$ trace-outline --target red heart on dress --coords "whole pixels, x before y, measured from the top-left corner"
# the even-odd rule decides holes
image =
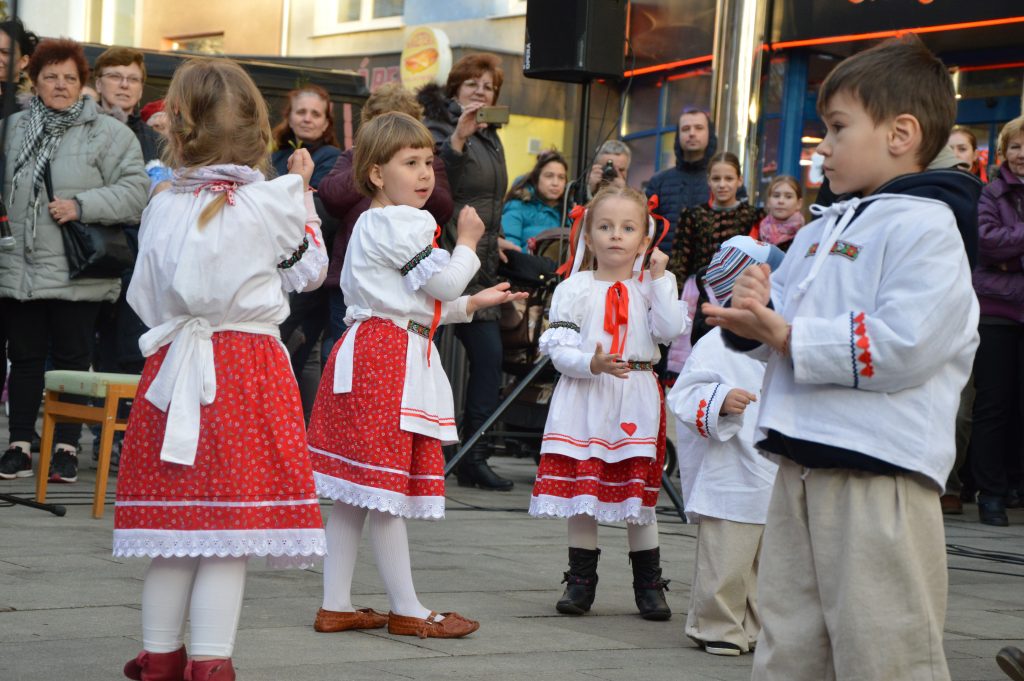
[[[860,348],[864,350],[868,350],[870,343],[867,336],[862,336],[857,340],[856,345]]]
[[[626,434],[632,436],[636,432],[637,428],[636,423],[624,422],[619,425]]]

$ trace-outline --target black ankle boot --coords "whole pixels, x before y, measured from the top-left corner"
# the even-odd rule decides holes
[[[649,620],[662,621],[671,619],[671,611],[667,603],[664,593],[668,588],[669,580],[662,579],[662,570],[660,566],[660,546],[649,550],[628,553],[632,567],[634,579],[633,584],[636,604],[642,617]]]
[[[563,583],[567,584],[564,593],[556,605],[556,610],[562,614],[581,615],[590,610],[596,595],[596,586],[598,581],[597,566],[600,549],[591,550],[571,547],[568,549],[569,561],[569,570],[564,573]]]
[[[979,494],[977,501],[980,522],[983,524],[1004,527],[1009,525],[1004,498],[1000,496],[994,496]]]
[[[484,490],[501,491],[510,491],[514,486],[514,482],[498,476],[488,465],[486,448],[478,445],[468,452],[458,466],[456,472],[457,481],[459,486],[470,487],[476,486]]]

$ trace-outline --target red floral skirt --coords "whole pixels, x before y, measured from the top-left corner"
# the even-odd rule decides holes
[[[341,341],[336,344],[324,369],[308,430],[308,438],[318,492],[322,496],[356,506],[378,510],[409,518],[442,518],[444,514],[444,460],[439,440],[400,429],[400,413],[404,386],[408,332],[386,319],[373,317],[360,324],[355,340],[351,392],[339,394],[332,392],[335,364]]]
[[[665,457],[666,425],[663,393],[655,458],[637,457],[626,459],[616,463],[607,463],[597,458],[578,460],[559,454],[542,454],[532,495],[529,514],[538,517],[565,518],[585,514],[604,522],[624,521],[636,524],[649,524],[655,521],[655,509],[660,491]]]
[[[167,415],[144,398],[170,347],[165,346],[147,360],[130,417],[121,454],[115,511],[114,554],[121,556],[270,556],[279,564],[310,564],[301,558],[325,554],[322,519],[306,443],[300,397],[286,351],[276,339],[266,335],[222,331],[212,337],[217,386],[215,402],[201,407],[198,448],[194,465],[190,466],[160,461]]]

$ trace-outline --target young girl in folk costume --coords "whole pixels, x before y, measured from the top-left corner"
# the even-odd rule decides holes
[[[147,360],[124,441],[115,511],[114,555],[151,557],[142,592],[143,651],[123,669],[128,678],[149,681],[222,681],[235,679],[231,658],[240,613],[248,556],[269,556],[272,564],[306,565],[325,552],[325,541],[310,460],[307,453],[300,398],[277,327],[288,314],[287,292],[316,289],[324,277],[327,262],[308,184],[314,165],[304,149],[292,157],[289,174],[269,182],[264,179],[270,130],[265,102],[245,70],[229,60],[188,61],[175,72],[166,100],[170,120],[169,155],[176,170],[170,190],[154,196],[142,217],[139,253],[127,300],[150,330],[139,341]],[[182,636],[189,618],[191,661],[187,658]]]
[[[753,238],[779,247],[783,252],[787,251],[795,235],[806,222],[801,211],[802,205],[802,190],[798,181],[790,175],[780,175],[773,178],[768,188],[767,214],[749,234]]]
[[[765,216],[764,211],[736,198],[742,182],[742,174],[738,158],[731,152],[721,152],[709,160],[707,176],[711,197],[708,205],[685,208],[680,213],[675,244],[668,269],[676,275],[677,283],[695,326],[701,322],[693,316],[699,310],[698,301],[700,290],[697,280],[698,272],[706,267],[722,243],[733,236],[748,234]],[[691,349],[690,337],[682,337],[673,342],[667,358],[668,383],[681,371]]]
[[[758,397],[764,379],[765,361],[726,348],[720,329],[714,328],[697,342],[666,401],[670,411],[678,417],[676,432],[682,490],[689,521],[699,524],[696,562],[685,632],[711,655],[738,655],[752,650],[760,629],[757,607],[756,581],[759,553],[776,466],[754,448],[755,425],[758,417]],[[708,266],[703,281],[709,299],[719,305],[729,302],[736,277],[749,266],[766,263],[774,269],[783,261],[783,253],[776,247],[742,235],[727,240]]]
[[[564,574],[567,588],[555,607],[560,613],[580,615],[589,610],[595,598],[598,559],[597,522],[626,521],[636,605],[645,619],[668,620],[672,614],[665,600],[655,510],[660,487],[665,448],[664,396],[652,369],[659,358],[658,345],[678,336],[684,329],[686,313],[678,301],[675,278],[666,268],[668,257],[655,247],[650,256],[650,271],[642,272],[643,259],[654,237],[654,220],[649,217],[645,196],[631,188],[610,186],[598,192],[582,217],[582,238],[574,238],[575,251],[570,276],[556,288],[551,307],[549,329],[540,337],[540,350],[549,355],[561,375],[551,401],[529,514],[537,517],[568,518],[569,570]],[[574,231],[579,227],[582,209],[576,210]],[[579,272],[585,260],[589,268]]]
[[[471,296],[460,296],[480,265],[474,249],[485,227],[473,208],[467,207],[458,216],[458,243],[451,254],[435,245],[436,224],[429,212],[421,210],[433,191],[433,138],[421,123],[405,113],[390,112],[363,124],[358,134],[353,162],[355,185],[373,201],[354,226],[341,276],[349,329],[331,352],[313,409],[308,436],[319,494],[336,501],[327,524],[328,557],[324,566],[324,599],[313,626],[321,632],[388,627],[389,633],[453,639],[474,632],[480,624],[455,613],[438,614],[420,604],[413,585],[405,518],[442,518],[444,513],[444,461],[440,445],[457,442],[452,393],[432,339],[439,324],[469,322],[476,310],[526,296],[508,293],[508,284],[500,284]],[[351,586],[359,542],[367,515],[377,566],[390,598],[390,614],[353,608]]]

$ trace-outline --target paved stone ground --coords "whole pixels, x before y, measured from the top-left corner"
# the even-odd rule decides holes
[[[314,633],[311,624],[322,594],[319,570],[273,571],[254,561],[250,569],[235,656],[242,681],[448,679],[491,681],[604,680],[747,681],[752,658],[719,658],[702,653],[682,634],[695,549],[695,527],[681,524],[664,495],[661,531],[666,576],[673,579],[669,599],[675,616],[667,623],[646,622],[635,615],[623,527],[602,527],[599,597],[591,614],[576,619],[554,612],[565,562],[565,527],[563,522],[531,519],[525,514],[534,467],[531,460],[503,458],[494,460],[497,469],[517,483],[512,493],[490,493],[449,485],[449,515],[444,522],[411,522],[410,529],[416,583],[424,605],[440,610],[455,610],[482,621],[482,628],[468,639],[448,641],[395,637],[379,632]],[[140,649],[139,598],[146,561],[111,558],[112,506],[101,521],[90,518],[94,475],[86,453],[80,480],[76,485],[50,485],[50,500],[68,506],[65,518],[19,506],[0,507],[0,680],[17,681],[118,679],[121,665]],[[1024,566],[951,555],[949,613],[946,624],[946,648],[953,678],[959,681],[996,681],[1004,678],[994,663],[994,653],[1005,644],[1024,645]],[[966,515],[946,520],[948,543],[976,550],[1024,555],[1024,511],[1012,511],[1009,529],[978,525],[973,505]],[[355,603],[387,611],[387,601],[365,541],[355,575]],[[32,480],[0,481],[0,493],[32,494]],[[0,438],[6,437],[6,422],[0,417]]]

